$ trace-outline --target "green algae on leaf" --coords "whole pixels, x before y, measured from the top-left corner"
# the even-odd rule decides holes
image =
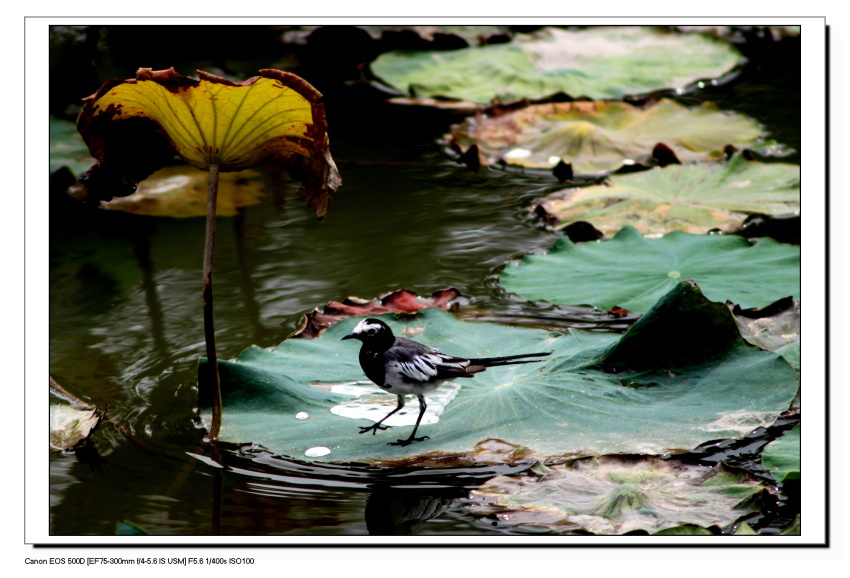
[[[723,160],[725,147],[756,148],[764,133],[756,121],[741,114],[723,112],[711,103],[705,103],[698,107],[688,108],[668,98],[641,107],[618,101],[583,101],[540,104],[493,116],[477,115],[454,127],[444,140],[464,153],[475,144],[479,152],[481,165],[503,162],[517,167],[551,169],[559,163],[569,164],[575,174],[592,175],[611,173],[625,166],[655,164],[652,151],[661,142],[682,162]]]
[[[674,165],[633,173],[611,176],[605,184],[554,192],[538,202],[544,211],[563,224],[579,221],[588,221],[606,234],[612,234],[626,225],[632,225],[644,234],[661,234],[676,230],[694,233],[703,233],[716,228],[736,229],[741,226],[748,213],[775,215],[800,212],[800,166],[795,164],[750,162],[738,154],[726,163]]]
[[[708,299],[723,302],[730,300],[746,308],[763,306],[788,295],[800,298],[800,247],[780,244],[766,237],[753,246],[742,237],[722,235],[695,235],[677,231],[655,239],[645,238],[632,226],[623,227],[611,240],[577,244],[564,237],[559,237],[549,253],[525,256],[520,263],[507,265],[499,279],[506,290],[529,300],[544,300],[556,304],[591,305],[601,310],[608,310],[615,306],[639,313],[646,311],[683,279],[691,279],[698,284]]]
[[[417,97],[462,100],[486,105],[496,101],[508,103],[525,99],[536,100],[563,93],[575,98],[618,99],[631,95],[642,95],[665,89],[682,90],[701,80],[723,77],[744,61],[742,56],[730,43],[698,33],[678,33],[653,27],[613,26],[569,30],[549,27],[527,35],[517,35],[511,43],[471,47],[452,51],[393,51],[379,56],[371,65],[372,72],[381,80],[401,93]]]

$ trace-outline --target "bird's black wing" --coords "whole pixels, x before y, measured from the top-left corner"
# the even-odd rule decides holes
[[[465,359],[449,356],[437,350],[414,341],[402,338],[397,338],[394,345],[384,353],[388,377],[391,373],[406,383],[432,383],[439,380],[467,376],[467,368],[469,361]]]

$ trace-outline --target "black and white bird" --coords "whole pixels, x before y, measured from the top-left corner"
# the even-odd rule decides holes
[[[470,378],[489,367],[536,362],[540,360],[515,361],[523,358],[547,356],[551,353],[532,353],[486,358],[470,358],[451,356],[407,338],[395,337],[390,327],[379,319],[367,318],[358,323],[351,333],[341,339],[359,339],[362,343],[359,358],[361,367],[369,379],[386,391],[397,396],[398,406],[374,425],[360,427],[360,433],[371,431],[374,435],[378,429],[384,430],[390,427],[381,424],[405,406],[405,395],[415,395],[419,401],[420,410],[412,434],[406,439],[388,444],[406,446],[413,442],[426,440],[428,436],[414,437],[427,406],[424,394],[437,388],[442,382],[460,377]]]

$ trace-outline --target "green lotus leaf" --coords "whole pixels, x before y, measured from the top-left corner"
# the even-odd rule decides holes
[[[645,107],[638,107],[624,102],[612,101],[552,103],[535,105],[497,116],[477,115],[454,127],[446,140],[464,152],[474,145],[478,147],[481,163],[486,165],[502,162],[520,167],[550,169],[561,162],[570,164],[575,174],[589,175],[611,173],[624,166],[637,164],[654,165],[653,150],[658,143],[664,143],[681,162],[720,160],[724,158],[724,149],[728,144],[738,148],[756,148],[763,133],[756,120],[737,113],[725,113],[709,102],[695,108],[688,108],[670,99],[663,99]]]
[[[743,338],[748,342],[767,350],[779,353],[794,369],[800,382],[801,354],[800,329],[801,323],[801,314],[800,303],[793,299],[785,298],[759,310],[742,310],[736,306],[732,308],[736,322]],[[800,395],[799,391],[791,407],[800,407]]]
[[[698,529],[727,526],[741,517],[757,510],[751,497],[765,488],[742,470],[731,470],[721,464],[711,468],[655,458],[634,458],[623,456],[604,456],[574,460],[570,465],[546,469],[543,474],[516,476],[496,476],[471,493],[472,503],[467,507],[475,516],[496,515],[503,526],[532,526],[547,529],[555,533],[565,533],[579,530],[601,535],[617,535],[640,530],[651,533],[682,534],[703,534]]]
[[[594,27],[573,31],[556,28],[547,28],[529,35],[518,35],[512,43],[479,46],[450,51],[393,51],[379,56],[371,65],[373,74],[400,92],[426,98],[439,97],[488,104],[495,100],[505,103],[526,99],[541,99],[559,93],[594,99],[618,99],[630,95],[641,95],[664,89],[683,89],[702,79],[714,79],[724,76],[742,62],[743,57],[730,43],[698,33],[677,33],[650,27]]]
[[[51,174],[63,167],[67,167],[73,175],[78,176],[87,171],[94,161],[84,141],[77,131],[74,123],[50,116],[49,125],[49,169]]]
[[[589,221],[605,234],[612,234],[625,225],[632,225],[645,234],[661,234],[675,230],[701,234],[713,228],[738,229],[748,214],[757,213],[776,215],[800,212],[800,166],[794,164],[749,162],[737,154],[728,163],[674,165],[628,174],[610,176],[605,184],[555,192],[540,201],[546,212],[565,224],[577,221]]]
[[[671,371],[671,365],[631,371],[627,350],[615,359],[620,373],[605,372],[606,355],[622,338],[616,335],[571,331],[561,334],[541,330],[462,321],[441,310],[429,307],[415,316],[381,315],[396,333],[459,356],[488,356],[524,352],[550,351],[553,355],[540,362],[491,369],[461,383],[448,382],[428,396],[428,408],[418,432],[431,438],[406,447],[387,445],[408,434],[419,411],[414,401],[386,422],[393,430],[360,436],[357,428],[379,420],[396,406],[396,398],[367,381],[358,363],[358,347],[341,340],[361,318],[341,320],[314,339],[288,339],[275,349],[248,348],[236,360],[220,362],[224,407],[220,439],[236,443],[258,443],[276,453],[300,459],[344,462],[353,461],[389,464],[471,452],[488,440],[500,440],[523,448],[523,456],[600,455],[610,453],[657,453],[686,450],[712,439],[741,436],[760,425],[767,425],[786,409],[797,388],[793,371],[780,356],[745,344],[735,333],[722,357],[687,361],[691,364]],[[670,291],[670,300],[686,299],[695,308],[708,304],[699,291],[684,283]],[[702,350],[704,327],[683,325],[678,339],[692,342],[696,351]],[[728,322],[735,328],[730,312],[723,306]]]
[[[676,231],[659,238],[645,238],[632,226],[622,228],[611,240],[577,244],[564,237],[559,237],[548,254],[526,255],[519,264],[507,265],[499,280],[506,290],[529,300],[543,300],[558,304],[587,304],[605,310],[618,306],[634,312],[644,313],[682,279],[692,279],[698,284],[708,299],[722,302],[730,300],[745,308],[764,306],[790,294],[799,300],[800,288],[800,247],[780,244],[767,237],[753,246],[744,238],[732,235],[697,235]]]
[[[787,480],[800,479],[801,451],[801,425],[799,424],[789,432],[766,445],[762,454],[762,464],[773,476],[778,481],[783,482]]]

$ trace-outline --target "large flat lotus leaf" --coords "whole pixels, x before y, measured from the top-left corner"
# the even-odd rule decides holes
[[[92,195],[103,200],[132,193],[136,184],[163,166],[176,154],[195,167],[205,171],[216,164],[221,172],[245,170],[263,164],[285,167],[303,184],[301,193],[320,217],[327,212],[330,196],[342,183],[329,151],[326,119],[320,93],[302,78],[290,73],[272,69],[259,70],[259,75],[238,83],[200,71],[198,79],[182,76],[173,69],[155,71],[141,67],[134,79],[108,81],[93,95],[87,98],[76,125],[97,163],[80,179]]]
[[[50,116],[49,127],[49,169],[51,174],[63,167],[67,167],[73,175],[78,176],[87,170],[94,161],[82,138],[77,131],[74,123]]]
[[[776,480],[782,482],[787,480],[800,478],[801,456],[801,425],[797,424],[792,430],[781,437],[765,446],[762,455],[762,464],[773,476]]]
[[[702,528],[727,526],[741,517],[757,510],[751,497],[765,488],[742,470],[731,470],[721,464],[711,468],[655,458],[639,459],[622,456],[603,456],[598,458],[579,459],[566,466],[545,468],[538,465],[533,468],[534,475],[510,476],[496,476],[471,493],[472,502],[468,507],[473,514],[483,516],[496,516],[503,525],[543,528],[555,533],[585,531],[601,535],[617,535],[639,530],[655,533],[685,525]]]
[[[552,103],[535,105],[494,117],[478,115],[453,128],[447,140],[463,151],[477,144],[482,163],[487,165],[502,161],[519,167],[551,169],[560,162],[570,164],[575,174],[590,175],[614,172],[625,165],[654,165],[652,153],[656,144],[663,143],[683,162],[718,160],[724,158],[724,148],[730,144],[738,148],[754,148],[763,134],[757,122],[741,114],[722,112],[709,102],[695,108],[688,108],[672,100],[664,99],[643,108],[617,101]]]
[[[360,319],[344,319],[313,339],[289,339],[273,350],[249,348],[233,361],[220,362],[224,407],[220,440],[259,443],[274,452],[296,458],[387,463],[405,458],[470,452],[480,442],[493,438],[526,448],[525,455],[548,456],[618,453],[654,453],[690,449],[710,439],[739,436],[759,425],[769,424],[788,406],[796,388],[793,371],[780,356],[746,345],[736,334],[724,356],[671,372],[668,367],[611,374],[602,370],[601,362],[609,348],[621,339],[616,335],[570,331],[562,335],[540,330],[461,321],[440,309],[428,308],[414,316],[380,315],[397,333],[457,355],[486,356],[523,352],[552,351],[543,362],[491,369],[461,383],[446,384],[428,397],[429,409],[418,432],[431,438],[406,447],[386,445],[408,434],[418,412],[416,402],[387,422],[393,430],[360,436],[357,428],[379,420],[394,407],[396,398],[367,383],[358,362],[359,344],[340,341]],[[681,333],[693,332],[696,340],[702,328],[685,325]],[[704,301],[698,290],[687,294]],[[729,324],[735,324],[724,305]],[[681,298],[680,287],[671,293]]]
[[[208,183],[208,174],[186,165],[162,168],[139,184],[135,193],[124,197],[117,197],[109,201],[102,201],[101,206],[106,209],[151,216],[166,216],[184,218],[205,216],[207,207]],[[219,178],[219,186],[216,207],[217,216],[232,216],[237,214],[239,208],[259,203],[263,197],[263,185],[255,171],[243,171],[222,173]]]
[[[547,254],[525,256],[521,263],[508,265],[501,274],[500,281],[505,289],[530,300],[545,300],[557,304],[592,305],[604,311],[618,306],[634,312],[645,312],[682,279],[693,279],[711,301],[731,300],[745,308],[761,307],[789,295],[800,298],[800,247],[780,244],[766,237],[753,246],[741,237],[730,235],[695,235],[677,231],[655,239],[645,238],[634,227],[626,226],[610,240],[577,244],[561,236]]]
[[[644,94],[663,89],[682,89],[701,79],[718,78],[728,73],[743,60],[739,52],[725,41],[694,33],[675,33],[650,27],[594,27],[576,31],[547,28],[530,35],[519,35],[510,44],[496,44],[450,51],[396,51],[382,54],[370,65],[374,74],[396,90],[419,97],[443,97],[488,105],[495,99],[505,103],[526,99],[541,99],[562,92],[577,98],[583,96],[595,99],[619,99],[628,95]]]
[[[777,215],[800,211],[800,165],[784,163],[763,163],[745,160],[743,156],[736,155],[727,163],[672,165],[629,174],[611,176],[606,184],[555,192],[541,201],[544,210],[565,224],[577,221],[589,221],[605,234],[611,234],[626,225],[632,225],[645,234],[661,234],[675,230],[701,234],[713,228],[738,229],[750,213]]]

